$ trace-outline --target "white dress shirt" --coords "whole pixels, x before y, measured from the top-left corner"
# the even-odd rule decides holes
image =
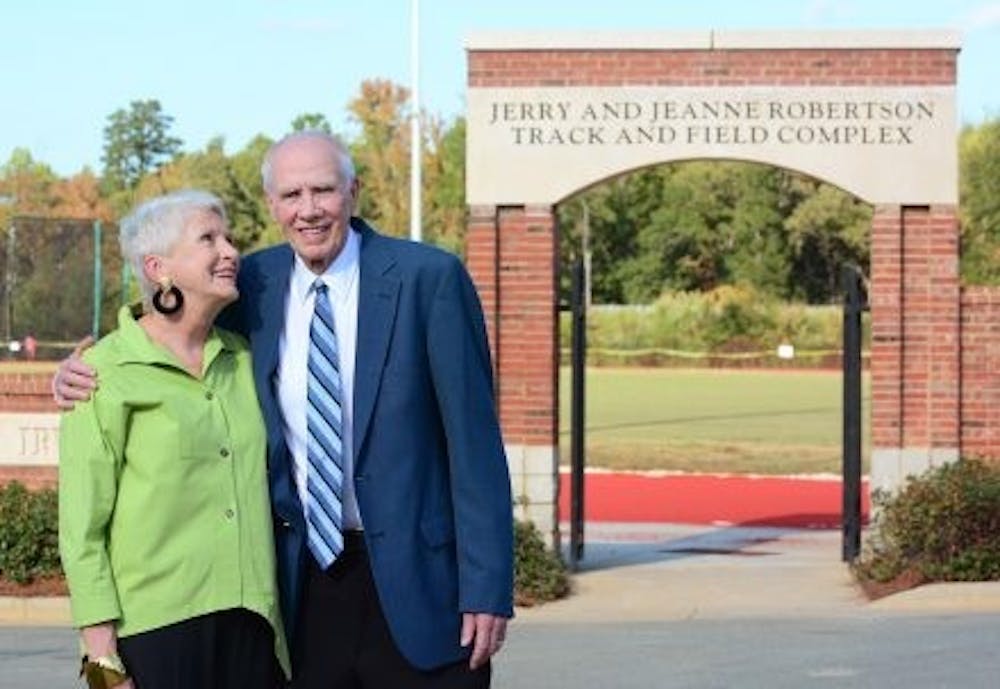
[[[342,404],[343,481],[342,492],[342,529],[361,529],[360,515],[353,484],[353,393],[357,332],[360,237],[351,229],[341,251],[323,275],[316,276],[296,254],[286,299],[284,327],[280,336],[276,389],[283,420],[284,437],[292,458],[294,478],[302,505],[307,509],[307,373],[311,323],[314,311],[315,293],[312,287],[317,277],[326,283],[336,332],[343,397]]]

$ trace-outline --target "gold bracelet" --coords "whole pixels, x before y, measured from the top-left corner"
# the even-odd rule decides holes
[[[80,676],[84,677],[90,689],[110,689],[128,680],[129,676],[121,659],[116,653],[92,658],[86,655],[83,656],[81,665]]]

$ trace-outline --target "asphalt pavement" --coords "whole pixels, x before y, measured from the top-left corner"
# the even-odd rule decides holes
[[[994,689],[1000,685],[1000,665],[995,644],[1000,635],[1000,583],[928,585],[870,603],[859,593],[840,557],[840,531],[761,527],[727,527],[600,523],[587,525],[584,557],[573,579],[574,592],[568,599],[518,611],[505,646],[495,664],[494,689],[757,689],[905,687],[909,689]],[[76,678],[76,643],[62,599],[29,602],[0,599],[0,689],[67,689],[81,686]]]

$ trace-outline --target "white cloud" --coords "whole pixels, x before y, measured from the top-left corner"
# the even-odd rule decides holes
[[[345,28],[342,22],[329,18],[309,18],[280,18],[268,19],[263,22],[263,29],[270,31],[305,33],[321,33],[328,34],[341,32]]]
[[[969,31],[973,31],[994,29],[1000,27],[1000,2],[991,2],[978,6],[963,16],[960,23],[964,30]]]
[[[808,21],[819,23],[848,18],[852,17],[857,15],[857,3],[850,0],[811,0],[804,9],[804,16]]]

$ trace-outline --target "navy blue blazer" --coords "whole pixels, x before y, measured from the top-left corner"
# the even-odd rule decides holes
[[[509,476],[493,396],[492,371],[481,304],[464,266],[455,256],[430,246],[380,235],[358,218],[351,221],[361,240],[357,346],[354,392],[354,482],[372,570],[382,608],[397,647],[414,666],[426,670],[465,658],[470,650],[459,647],[461,612],[483,612],[512,616],[513,564],[512,506]],[[220,323],[245,335],[251,343],[257,392],[268,433],[268,471],[273,509],[281,606],[287,635],[294,634],[303,586],[307,549],[303,511],[294,483],[274,382],[293,252],[287,243],[251,254],[243,260],[239,276],[240,300],[224,313]]]

